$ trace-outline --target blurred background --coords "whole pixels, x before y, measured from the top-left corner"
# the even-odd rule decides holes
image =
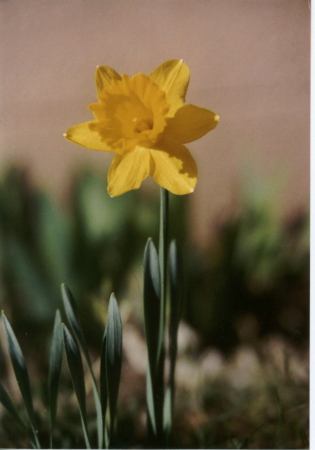
[[[45,383],[39,380],[46,372],[55,308],[61,308],[60,284],[65,281],[77,299],[87,341],[97,364],[110,292],[115,291],[123,317],[125,358],[118,419],[118,447],[145,446],[145,400],[144,384],[146,357],[143,337],[142,284],[142,254],[148,236],[152,236],[157,244],[159,188],[149,179],[137,190],[111,200],[106,191],[106,175],[113,155],[90,151],[67,142],[62,135],[71,126],[93,118],[87,106],[96,100],[94,73],[97,65],[109,65],[121,74],[149,73],[166,59],[183,58],[192,72],[186,101],[212,110],[221,117],[217,129],[188,146],[197,162],[199,177],[194,195],[171,198],[171,236],[180,242],[184,261],[186,298],[184,318],[179,335],[180,350],[177,371],[178,392],[175,425],[178,446],[200,448],[303,448],[308,447],[309,240],[310,88],[310,6],[308,0],[161,0],[157,1],[89,0],[0,0],[0,98],[0,306],[8,314],[27,358],[36,391],[44,406],[38,405],[38,414],[45,419]],[[80,423],[73,407],[60,430],[59,447],[80,446]],[[0,446],[9,446],[13,434],[2,410],[5,426],[0,427]],[[8,364],[1,364],[1,376],[12,391],[16,391]],[[71,406],[67,383],[60,401]],[[6,348],[1,338],[1,360],[6,361]]]

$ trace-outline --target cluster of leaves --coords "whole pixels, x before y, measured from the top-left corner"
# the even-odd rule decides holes
[[[63,284],[62,293],[64,307],[69,327],[61,323],[61,317],[58,310],[56,313],[51,346],[49,370],[49,420],[50,424],[49,443],[49,448],[53,448],[53,433],[55,428],[59,385],[62,365],[63,347],[65,352],[74,390],[77,398],[86,448],[91,448],[88,430],[88,424],[86,412],[86,399],[85,378],[81,351],[91,376],[97,420],[97,431],[98,441],[97,448],[108,448],[113,441],[114,427],[122,361],[122,328],[120,316],[115,296],[111,295],[108,311],[108,318],[103,337],[100,361],[100,390],[99,390],[86,343],[79,323],[76,303],[69,289]],[[9,353],[14,372],[23,400],[29,421],[32,447],[41,449],[40,436],[33,403],[33,398],[29,376],[23,353],[11,325],[3,311],[2,315]],[[29,427],[23,422],[15,405],[5,388],[0,383],[0,401],[16,424],[26,432]],[[17,445],[22,445],[17,436],[22,437],[24,433],[20,433],[13,439]]]

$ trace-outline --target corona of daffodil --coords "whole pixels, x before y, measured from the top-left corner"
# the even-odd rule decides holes
[[[181,195],[193,192],[197,179],[197,169],[195,161],[184,144],[198,139],[217,126],[219,117],[211,111],[190,104],[184,105],[190,75],[188,66],[181,60],[170,60],[163,63],[147,76],[140,73],[131,78],[124,74],[120,75],[112,68],[103,65],[97,68],[95,77],[99,103],[90,105],[89,109],[93,111],[95,119],[72,127],[65,134],[66,139],[74,143],[90,149],[111,152],[115,154],[108,173],[108,191],[111,196],[118,196],[130,190],[139,188],[144,179],[150,174],[157,184],[175,194]]]

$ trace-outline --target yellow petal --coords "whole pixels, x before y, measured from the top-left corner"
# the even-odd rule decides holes
[[[158,143],[159,148],[150,149],[150,153],[154,163],[151,166],[150,174],[158,184],[174,194],[181,195],[193,192],[197,181],[197,167],[195,162],[188,149],[183,145],[179,143],[164,140]]]
[[[92,131],[90,127],[91,124],[95,124],[97,121],[94,120],[70,127],[64,135],[64,137],[68,140],[83,147],[93,150],[113,152],[113,151],[106,143],[101,140],[100,134],[96,131]]]
[[[141,147],[136,147],[135,149],[122,155],[116,155],[111,164],[108,174],[108,192],[110,196],[114,197],[122,194],[130,190],[139,188],[143,180],[149,175],[150,169],[150,154],[148,149]]]
[[[167,120],[167,126],[164,131],[164,135],[172,139],[182,143],[186,143],[194,141],[200,138],[217,126],[219,120],[219,116],[209,110],[190,104],[188,104],[179,109],[176,113],[174,117]]]
[[[172,117],[176,111],[178,109],[184,104],[190,76],[190,72],[188,66],[181,60],[177,60],[169,60],[157,67],[154,71],[150,73],[149,78],[159,86],[161,90],[165,92],[167,101],[170,105],[170,110],[167,116]]]
[[[111,82],[113,79],[120,80],[121,80],[121,76],[113,69],[107,66],[98,66],[96,70],[95,77],[96,86],[98,95],[105,89],[107,89],[111,86]]]

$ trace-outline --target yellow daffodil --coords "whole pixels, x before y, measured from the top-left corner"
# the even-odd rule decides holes
[[[107,151],[115,153],[108,175],[108,191],[111,196],[118,196],[130,190],[139,188],[143,180],[149,175],[161,186],[173,193],[179,195],[193,192],[197,179],[197,169],[195,161],[184,144],[198,139],[217,126],[219,117],[211,111],[190,104],[184,105],[190,75],[187,65],[181,60],[170,60],[163,63],[147,76],[141,73],[131,78],[124,74],[120,75],[112,68],[103,65],[97,68],[95,77],[99,103],[90,105],[89,109],[93,111],[95,119],[72,127],[65,134],[66,139],[74,143],[93,150]]]

